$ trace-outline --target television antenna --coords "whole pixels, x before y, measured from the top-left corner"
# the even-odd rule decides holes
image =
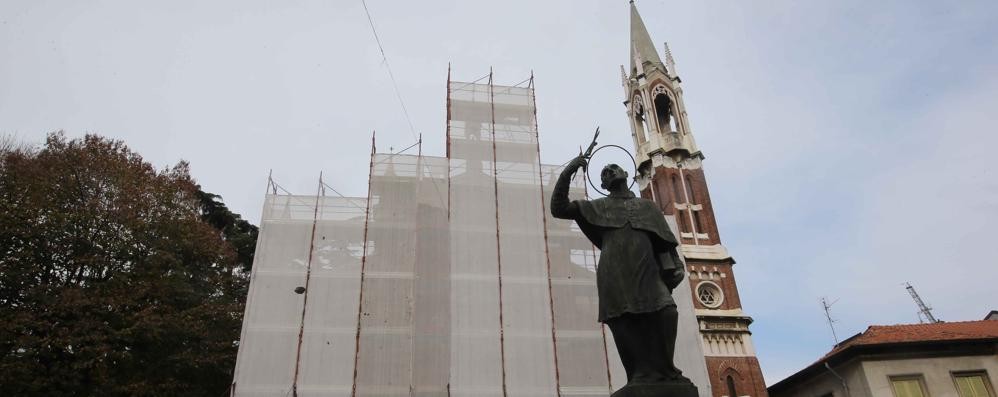
[[[823,297],[820,300],[829,326],[831,330],[836,347],[839,343],[836,332],[835,331],[834,324],[837,320],[833,319],[830,314],[830,310],[831,306],[835,304],[838,300],[828,303],[827,298]]]

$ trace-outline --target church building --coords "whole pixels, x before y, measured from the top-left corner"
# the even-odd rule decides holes
[[[766,396],[766,385],[755,353],[749,328],[752,320],[742,309],[733,270],[735,261],[721,242],[703,169],[704,156],[696,144],[682,97],[683,92],[672,55],[667,45],[664,49],[665,63],[661,59],[635,6],[632,1],[630,31],[630,70],[621,70],[625,98],[624,102],[631,125],[636,157],[641,175],[641,196],[659,204],[663,213],[676,219],[684,256],[709,377],[714,396]]]
[[[608,396],[628,382],[609,328],[597,321],[596,270],[599,252],[572,221],[552,218],[548,206],[554,184],[564,166],[541,164],[533,76],[513,86],[493,84],[493,76],[469,82],[453,81],[448,70],[445,156],[426,156],[421,151],[379,152],[372,137],[367,196],[345,197],[319,179],[315,194],[291,195],[272,180],[268,183],[231,390],[232,396],[436,396],[558,396]],[[698,388],[699,397],[767,396],[748,330],[751,318],[742,312],[731,268],[734,262],[720,242],[701,166],[703,157],[695,144],[686,119],[679,80],[668,51],[662,63],[633,4],[631,10],[631,71],[624,76],[627,112],[633,128],[642,195],[660,204],[663,216],[681,242],[689,281],[673,290],[679,316],[675,363]],[[578,173],[569,190],[572,200],[588,197],[584,177]]]

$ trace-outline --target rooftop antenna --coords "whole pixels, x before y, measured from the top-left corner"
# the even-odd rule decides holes
[[[839,343],[835,329],[833,323],[837,321],[831,318],[830,311],[831,306],[835,304],[838,300],[829,303],[825,297],[822,297],[821,300],[822,305],[827,321],[832,333],[835,343],[836,347]]]
[[[919,309],[919,318],[920,322],[923,322],[923,317],[930,323],[942,322],[933,316],[931,312],[931,308],[926,305],[917,293],[914,288],[910,283],[906,282],[906,289],[909,293],[915,302]]]

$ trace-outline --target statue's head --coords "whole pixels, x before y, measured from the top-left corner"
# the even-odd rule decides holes
[[[614,190],[627,187],[627,183],[628,173],[616,164],[608,164],[601,170],[601,188],[609,190]]]

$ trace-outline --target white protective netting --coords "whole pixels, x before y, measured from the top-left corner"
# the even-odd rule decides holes
[[[573,221],[554,218],[547,211],[548,241],[551,269],[551,287],[555,317],[556,341],[558,349],[558,363],[562,396],[608,395],[610,388],[610,379],[618,387],[627,382],[608,331],[597,322],[595,315],[598,311],[598,303],[595,280],[598,253]],[[564,167],[542,166],[545,197],[549,200],[554,184]],[[585,176],[580,170],[572,181],[569,197],[576,199],[585,198]],[[607,364],[613,369],[620,368],[619,374],[608,371]]]
[[[499,273],[499,254],[497,242],[497,214],[495,181],[492,175],[493,170],[492,119],[489,86],[485,85],[451,82],[449,99],[448,148],[450,166],[451,292],[452,336],[450,386],[452,395],[503,396],[503,365],[500,326]]]
[[[319,200],[313,243],[313,248],[308,285],[308,293],[299,365],[298,396],[348,396],[351,390],[354,364],[357,314],[360,285],[361,264],[364,246],[364,219],[367,200],[363,198],[345,198],[322,196]]]
[[[271,396],[284,395],[291,391],[297,366],[299,395],[349,395],[352,384],[354,346],[366,199],[267,194],[265,201],[234,380],[233,390],[235,394],[249,396]],[[303,322],[302,310],[307,296],[295,293],[295,288],[308,285],[308,300]],[[300,356],[298,347],[299,333],[302,333]]]
[[[533,88],[449,82],[447,158],[399,154],[373,154],[370,166],[370,199],[267,194],[232,392],[240,396],[507,396],[605,396],[626,382],[609,330],[598,323],[595,275],[598,253],[573,222],[550,217],[548,208],[551,192],[562,167],[540,164]],[[579,172],[569,191],[573,199],[585,198],[585,181]],[[688,287],[676,293],[677,300],[689,299]],[[299,285],[308,287],[304,295],[293,292]],[[695,335],[695,324],[680,334]]]
[[[290,388],[293,378],[297,347],[297,337],[300,329],[302,301],[294,292],[295,287],[304,285],[307,260],[310,244],[316,197],[267,195],[261,222],[261,232],[258,238],[235,374],[233,382],[240,395],[277,395]]]
[[[449,339],[449,307],[445,304],[449,297],[446,282],[448,274],[447,195],[447,162],[441,158],[403,155],[380,155],[375,155],[371,181],[371,204],[368,225],[368,250],[364,267],[357,362],[356,395],[383,396],[406,396],[412,394],[446,395]]]

